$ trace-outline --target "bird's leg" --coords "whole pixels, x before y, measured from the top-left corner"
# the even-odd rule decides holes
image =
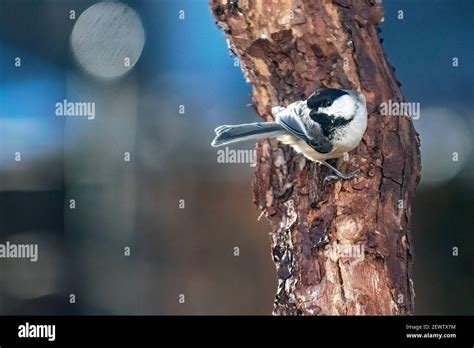
[[[330,175],[326,177],[323,181],[323,183],[326,183],[327,181],[341,179],[345,180],[349,180],[353,178],[357,175],[357,171],[355,171],[348,173],[343,173],[338,170],[334,167],[325,161],[317,161],[318,163],[323,165],[332,170],[336,175]]]

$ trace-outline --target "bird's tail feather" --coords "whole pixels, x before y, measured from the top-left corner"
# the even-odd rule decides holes
[[[251,140],[256,140],[264,138],[275,137],[280,135],[287,134],[286,130],[277,123],[275,122],[255,122],[255,123],[236,125],[223,125],[215,129],[216,136],[211,144],[214,147],[225,145],[230,143]]]

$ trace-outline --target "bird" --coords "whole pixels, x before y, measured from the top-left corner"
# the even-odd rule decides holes
[[[357,171],[346,173],[341,172],[327,162],[325,160],[338,158],[357,147],[362,139],[367,127],[367,114],[366,101],[363,93],[355,90],[332,88],[322,88],[317,90],[306,99],[293,102],[286,107],[276,106],[271,109],[275,121],[269,122],[258,122],[234,125],[222,125],[215,129],[216,135],[211,144],[214,148],[232,143],[251,140],[255,141],[265,138],[276,138],[279,142],[291,146],[295,151],[311,161],[324,165],[334,172],[338,178],[346,180],[352,179],[357,175]]]

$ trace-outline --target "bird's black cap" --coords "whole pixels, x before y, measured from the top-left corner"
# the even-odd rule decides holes
[[[307,106],[311,109],[317,109],[320,107],[327,107],[331,105],[333,101],[342,96],[349,93],[345,91],[340,89],[327,88],[319,90],[309,97],[307,101]]]

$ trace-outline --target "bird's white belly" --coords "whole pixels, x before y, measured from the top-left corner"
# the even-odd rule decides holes
[[[318,152],[311,147],[304,141],[292,135],[283,135],[278,137],[277,136],[277,140],[286,145],[290,145],[297,153],[300,153],[310,160],[314,161],[318,161],[335,158],[341,157],[347,150],[340,151],[342,150],[339,148],[335,148],[332,152],[323,154]]]

